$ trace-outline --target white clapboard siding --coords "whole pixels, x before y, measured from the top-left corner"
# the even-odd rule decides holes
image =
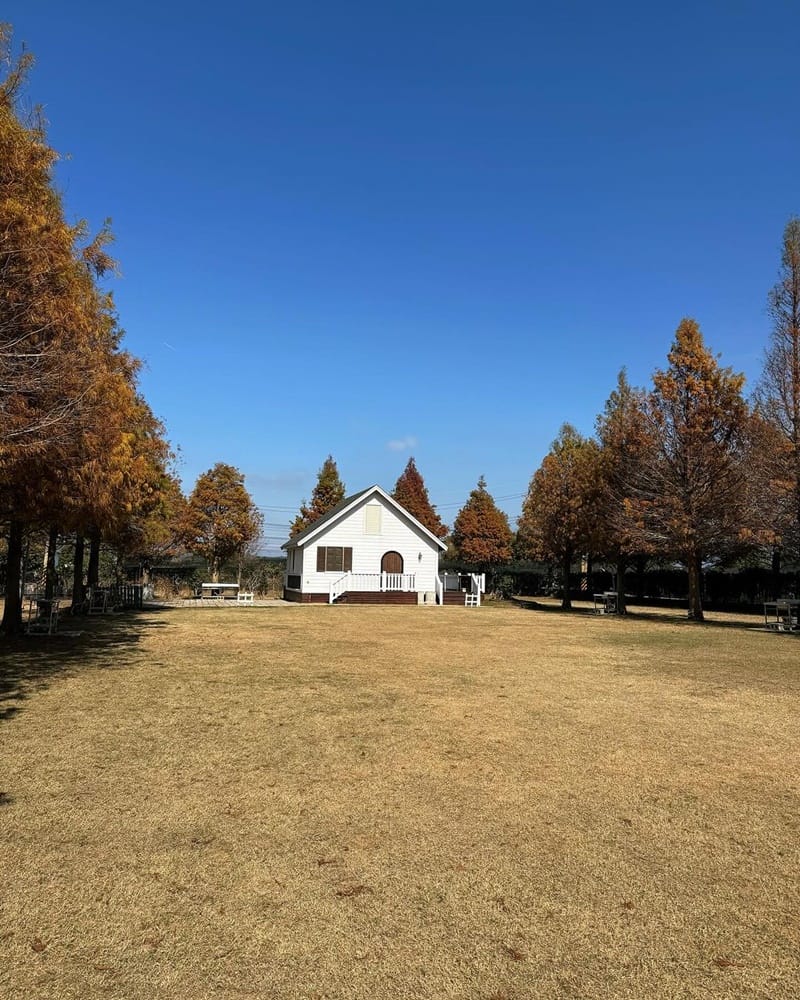
[[[318,546],[351,547],[353,551],[352,574],[372,574],[380,572],[382,556],[389,551],[399,552],[403,559],[403,574],[414,574],[416,592],[433,592],[436,588],[439,550],[431,540],[380,498],[373,495],[355,508],[344,517],[325,529],[299,550],[302,554],[301,587],[305,593],[328,593],[330,584],[342,576],[342,570],[320,573],[316,571]],[[368,514],[365,507],[377,503],[382,509],[380,515]],[[373,532],[379,523],[379,533],[367,533],[367,525]]]

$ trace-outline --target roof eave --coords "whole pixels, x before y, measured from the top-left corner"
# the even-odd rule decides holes
[[[280,547],[285,550],[291,547],[302,547],[308,542],[315,538],[320,531],[329,526],[348,514],[356,505],[370,495],[378,493],[404,516],[422,531],[442,551],[446,551],[447,547],[445,543],[431,532],[380,486],[376,484],[359,492],[353,496],[347,504],[337,511],[336,516],[329,519],[324,517],[318,522],[310,526],[293,539],[290,539]]]

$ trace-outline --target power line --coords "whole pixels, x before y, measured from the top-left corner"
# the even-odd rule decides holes
[[[264,512],[271,511],[285,513],[295,513],[299,511],[299,507],[291,507],[264,505],[255,505],[258,510]],[[524,498],[528,493],[516,493],[492,497],[497,502],[507,501]],[[432,505],[438,509],[457,507],[463,506],[466,500],[442,503]]]
[[[515,494],[493,497],[495,502],[502,502],[524,498],[528,493],[518,493],[520,494]],[[433,504],[438,509],[443,509],[463,506],[468,501],[464,500],[464,501],[453,502],[442,504]]]

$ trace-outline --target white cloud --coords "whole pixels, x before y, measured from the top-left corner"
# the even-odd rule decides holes
[[[418,440],[413,436],[409,435],[399,439],[390,440],[387,444],[387,449],[394,451],[402,451],[416,446]]]

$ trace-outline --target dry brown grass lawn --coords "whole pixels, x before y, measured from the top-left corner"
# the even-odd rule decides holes
[[[0,780],[0,994],[5,1000],[206,997],[521,1000],[525,998],[796,998],[800,993],[800,650],[798,639],[736,628],[574,616],[517,609],[290,607],[174,610],[97,622],[80,638],[33,639],[0,648],[2,770]]]

